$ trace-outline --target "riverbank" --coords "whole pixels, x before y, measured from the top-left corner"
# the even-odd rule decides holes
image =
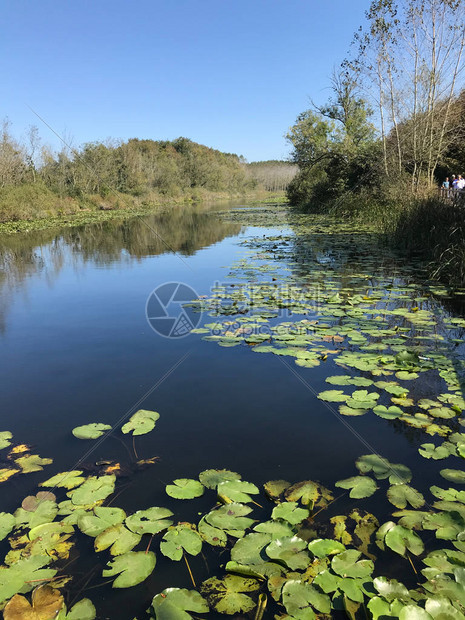
[[[306,213],[324,213],[356,223],[369,224],[375,231],[383,234],[389,243],[412,255],[419,255],[427,262],[430,277],[452,287],[460,287],[465,285],[465,237],[464,206],[442,200],[439,196],[433,194],[416,197],[408,193],[397,192],[392,195],[379,195],[366,191],[362,191],[322,204],[311,203],[295,207]]]
[[[94,197],[92,201],[80,202],[76,200],[67,198],[63,199],[64,208],[57,213],[46,211],[38,211],[40,216],[0,222],[0,234],[12,234],[43,230],[62,227],[66,228],[116,219],[120,219],[157,213],[175,207],[210,204],[214,202],[220,202],[237,199],[243,199],[249,202],[281,202],[285,201],[284,193],[272,193],[261,190],[257,190],[244,194],[238,194],[232,195],[224,193],[206,191],[199,193],[197,192],[169,199],[160,197],[149,201],[136,198],[129,200],[126,195],[119,201]]]

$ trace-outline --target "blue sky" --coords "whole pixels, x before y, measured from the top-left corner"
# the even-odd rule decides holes
[[[20,136],[29,125],[37,125],[44,141],[58,147],[58,140],[26,106],[33,108],[59,134],[73,140],[74,145],[110,137],[126,139],[130,138],[173,139],[181,135],[223,151],[241,154],[250,160],[285,158],[289,150],[283,136],[301,111],[308,107],[310,97],[320,103],[328,97],[329,74],[347,53],[354,32],[362,22],[370,0],[153,0],[2,0],[0,48],[2,63],[0,118],[9,117],[14,135]]]

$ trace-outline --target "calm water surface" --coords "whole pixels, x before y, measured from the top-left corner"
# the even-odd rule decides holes
[[[70,432],[75,426],[96,421],[114,424],[138,403],[138,407],[158,411],[161,416],[155,431],[137,440],[139,458],[160,456],[160,463],[125,480],[115,504],[130,511],[160,505],[171,507],[180,520],[197,519],[198,507],[167,498],[163,485],[181,477],[194,477],[207,468],[228,468],[241,473],[244,479],[258,484],[280,478],[295,482],[310,478],[332,487],[334,481],[355,474],[354,459],[369,451],[276,356],[253,354],[248,347],[222,348],[193,335],[180,339],[162,338],[149,327],[145,313],[147,299],[154,289],[165,282],[185,282],[200,295],[209,295],[213,285],[224,282],[231,264],[249,253],[241,242],[253,236],[290,234],[287,221],[271,228],[242,225],[240,218],[228,219],[195,208],[168,214],[102,223],[56,232],[40,232],[1,238],[0,310],[1,388],[0,392],[1,430],[12,430],[16,442],[33,444],[35,453],[55,459],[46,474],[72,469],[94,445],[76,440]],[[82,536],[81,556],[74,561],[75,595],[85,586],[84,594],[93,600],[102,618],[130,618],[147,608],[152,596],[167,586],[190,587],[189,577],[183,565],[178,566],[160,557],[153,576],[135,589],[114,592],[108,587],[94,588],[102,583],[101,573],[107,554],[100,554],[96,575],[86,584],[90,568],[96,566],[95,556],[85,555],[93,541]],[[414,479],[420,491],[427,487],[437,467],[418,456],[417,446],[424,441],[411,432],[402,432],[373,415],[349,420],[371,446],[390,460],[423,469],[424,480]],[[24,497],[33,492],[44,477],[42,472],[14,478],[0,488],[2,511],[14,511]],[[83,458],[87,465],[109,458],[126,464],[131,441],[121,442],[119,431]],[[312,370],[295,368],[317,392],[328,388],[324,378],[342,372],[330,362]],[[208,575],[204,562],[199,556],[190,562],[199,582]],[[342,499],[335,514],[342,514],[356,503]],[[392,508],[387,503],[377,510],[378,519],[387,518]],[[354,261],[361,258],[354,250]]]

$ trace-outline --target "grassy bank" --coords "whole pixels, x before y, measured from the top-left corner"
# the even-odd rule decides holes
[[[245,194],[237,193],[215,192],[198,189],[173,196],[164,196],[153,192],[143,197],[134,197],[114,192],[103,199],[100,195],[88,195],[78,198],[65,197],[61,198],[40,184],[31,184],[8,188],[0,193],[0,234],[12,234],[56,227],[66,227],[118,218],[123,218],[157,212],[172,205],[187,205],[240,198]],[[245,198],[256,200],[266,200],[270,194],[261,190],[256,190],[246,193]]]
[[[465,286],[465,207],[445,201],[434,194],[413,197],[410,192],[400,189],[379,195],[367,191],[356,194],[350,194],[336,200],[321,204],[307,204],[302,207],[306,212],[329,213],[338,217],[373,226],[374,231],[384,233],[386,241],[410,253],[422,256],[429,264],[429,271],[431,277],[451,286]]]

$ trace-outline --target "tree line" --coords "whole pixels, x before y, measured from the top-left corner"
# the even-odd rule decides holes
[[[405,200],[405,196],[417,199],[431,195],[443,177],[463,173],[465,168],[464,136],[465,132],[465,2],[461,0],[373,0],[366,14],[366,23],[355,35],[351,53],[332,76],[332,97],[323,107],[313,104],[298,117],[287,136],[292,146],[292,161],[299,166],[299,172],[290,184],[288,192],[291,202],[309,204],[318,209],[362,196],[384,200]]]
[[[186,199],[197,200],[243,194],[257,190],[284,191],[295,173],[291,164],[284,162],[247,163],[244,157],[216,150],[182,137],[169,141],[133,138],[126,141],[108,140],[104,142],[90,142],[76,148],[65,146],[57,153],[42,143],[37,127],[31,127],[21,141],[13,136],[9,122],[5,120],[0,130],[0,221],[15,219],[31,219],[50,214],[70,213],[83,208],[122,208],[137,204],[147,205]]]

